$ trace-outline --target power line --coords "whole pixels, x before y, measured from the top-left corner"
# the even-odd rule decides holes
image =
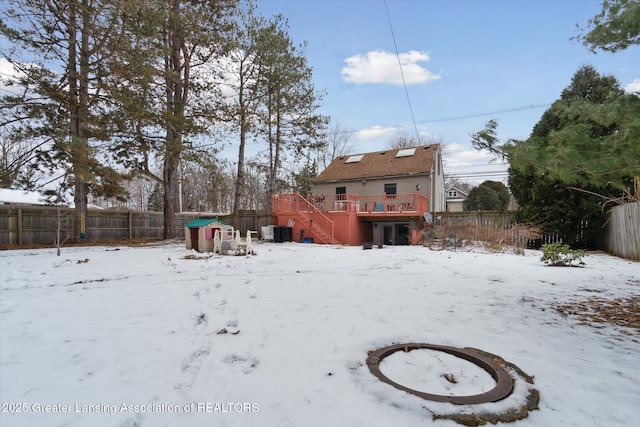
[[[536,105],[531,105],[522,107],[518,107],[504,110],[500,110],[491,112],[466,115],[447,118],[426,120],[418,123],[429,123],[449,121],[462,120],[464,119],[480,117],[488,115],[493,115],[523,111],[531,109],[541,108],[550,106],[552,104],[538,104]]]
[[[403,84],[409,108],[416,135],[417,140],[419,140],[419,134],[412,107],[406,83],[401,62],[394,32],[386,0],[384,0],[385,7],[387,16],[395,49]]]
[[[443,158],[443,162],[445,162],[444,166],[448,168],[448,169],[463,168],[467,169],[468,168],[474,168],[481,167],[485,168],[489,165],[485,164],[481,164],[461,165],[448,165],[446,162],[447,158]],[[491,162],[491,165],[499,167],[508,167],[510,163],[506,162],[501,162],[499,163],[495,162]]]
[[[508,176],[510,172],[506,171],[485,171],[483,172],[472,172],[464,173],[466,172],[452,173],[445,173],[444,176],[447,177],[467,177],[490,176]]]
[[[489,179],[491,178],[496,179],[500,179],[507,178],[511,175],[506,171],[504,172],[497,172],[475,173],[444,173],[444,179],[476,180],[477,179]]]
[[[468,115],[431,119],[427,119],[415,122],[414,124],[420,124],[441,122],[462,120],[470,118],[475,118],[479,117],[510,113],[546,107],[550,106],[552,104],[535,104],[537,105],[532,105],[501,110],[470,114]],[[360,130],[345,130],[337,132],[339,134],[354,134],[360,132]],[[401,124],[393,124],[382,127],[392,127],[401,126]]]

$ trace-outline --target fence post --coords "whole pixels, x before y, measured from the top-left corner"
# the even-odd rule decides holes
[[[18,245],[22,245],[23,243],[23,234],[22,213],[22,209],[18,209],[17,212],[17,237]]]
[[[133,214],[131,210],[129,210],[128,213],[128,224],[129,238],[130,240],[133,239]]]

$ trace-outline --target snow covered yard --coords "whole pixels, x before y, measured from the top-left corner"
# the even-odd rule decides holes
[[[536,378],[534,386],[540,393],[540,408],[516,423],[520,426],[637,426],[640,397],[640,330],[603,323],[583,325],[578,316],[562,315],[552,307],[597,297],[606,301],[640,296],[640,264],[601,254],[587,256],[585,268],[545,268],[537,251],[528,251],[525,256],[465,252],[431,251],[422,247],[388,247],[364,251],[360,248],[289,243],[257,245],[257,256],[203,256],[176,244],[136,247],[66,247],[58,258],[54,249],[0,251],[0,426],[7,426],[416,426],[456,426],[452,420],[433,420],[431,411],[448,409],[405,393],[377,380],[366,367],[367,352],[390,344],[416,342],[481,349],[499,355]],[[435,393],[458,392],[457,385],[417,378],[450,361],[410,352],[411,357],[390,359],[387,371],[396,379]],[[448,366],[466,387],[490,388],[478,374],[461,366]]]

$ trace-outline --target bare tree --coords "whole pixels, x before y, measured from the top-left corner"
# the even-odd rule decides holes
[[[439,137],[431,135],[427,137],[418,137],[410,136],[407,132],[402,130],[397,132],[392,138],[386,146],[390,149],[398,149],[421,146],[427,146],[433,144],[438,144],[442,145],[442,141]]]
[[[31,163],[36,159],[40,145],[34,141],[17,137],[17,135],[9,131],[4,127],[0,127],[0,188],[13,188],[14,185],[25,189],[34,188],[38,179],[42,177],[43,173],[24,173],[25,167]]]
[[[339,122],[335,122],[329,129],[325,136],[325,143],[318,149],[318,160],[317,167],[320,167],[324,169],[336,158],[347,154],[351,152],[355,146],[355,143],[351,140],[352,132],[343,127]]]

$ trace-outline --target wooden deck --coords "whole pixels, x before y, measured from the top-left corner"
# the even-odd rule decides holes
[[[381,221],[394,221],[399,222],[421,217],[428,209],[428,198],[417,191],[416,193],[389,195],[385,194],[364,196],[352,194],[309,195],[305,198],[298,193],[292,194],[280,194],[273,197],[273,214],[277,219],[278,225],[285,225],[293,223],[293,240],[298,241],[305,237],[312,237],[315,243],[358,245],[371,240],[371,223]]]

